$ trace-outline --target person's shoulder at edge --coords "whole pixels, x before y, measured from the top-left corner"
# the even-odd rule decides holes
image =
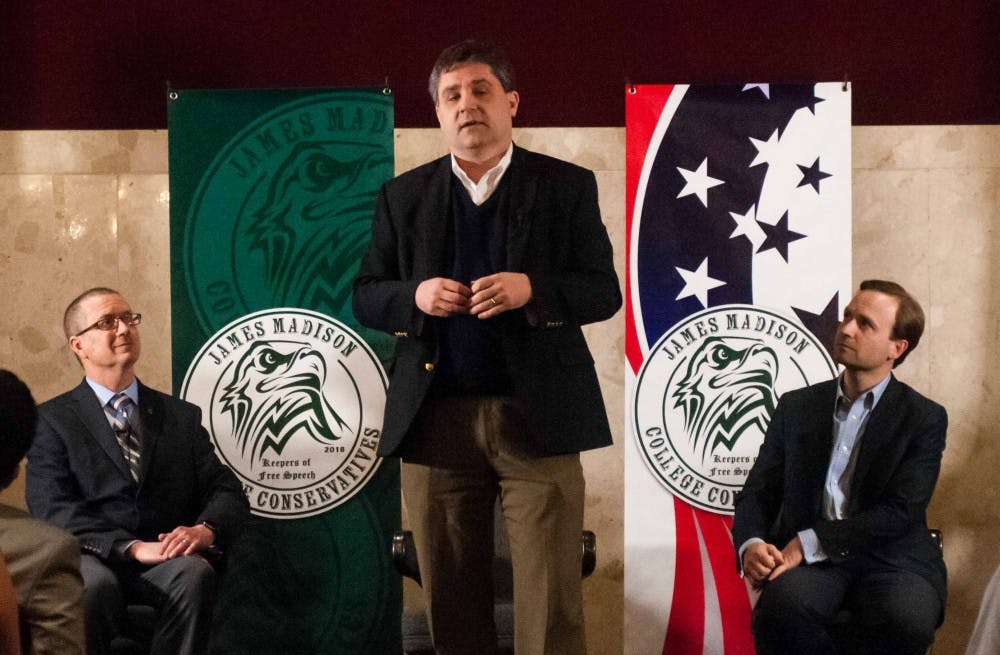
[[[77,537],[65,530],[49,522],[31,517],[25,510],[0,503],[0,524],[5,531],[13,531],[23,536],[30,534],[32,543],[30,547],[32,550],[47,549],[53,552],[64,550],[68,552],[78,552],[79,548]]]

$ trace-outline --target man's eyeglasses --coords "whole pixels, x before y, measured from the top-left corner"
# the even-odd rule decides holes
[[[119,320],[129,326],[136,326],[140,324],[142,316],[140,313],[124,312],[116,315],[107,315],[102,317],[97,321],[83,330],[74,335],[78,337],[87,332],[94,329],[105,331],[117,330]]]

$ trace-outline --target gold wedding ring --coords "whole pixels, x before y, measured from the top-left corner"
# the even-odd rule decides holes
[[[494,306],[498,306],[499,304],[496,299],[495,297],[491,297],[491,301]]]

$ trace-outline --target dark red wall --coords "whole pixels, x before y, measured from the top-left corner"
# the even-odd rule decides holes
[[[404,128],[436,125],[424,81],[436,55],[445,45],[470,35],[485,36],[506,44],[518,69],[522,102],[517,123],[523,126],[623,126],[625,81],[657,83],[852,81],[855,124],[957,124],[1000,123],[1000,1],[943,2],[847,2],[791,1],[697,2],[580,0],[566,3],[436,2],[244,0],[151,1],[141,0],[0,0],[0,129],[61,129],[162,128],[166,126],[166,87],[193,88],[381,85],[387,74],[396,99],[396,125]]]

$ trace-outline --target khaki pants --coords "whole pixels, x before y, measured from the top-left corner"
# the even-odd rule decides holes
[[[516,655],[580,655],[585,653],[581,582],[581,536],[583,517],[584,482],[579,455],[540,456],[527,441],[525,419],[506,397],[446,397],[428,399],[416,421],[414,442],[405,457],[402,472],[404,500],[414,536],[433,640],[438,655],[488,655],[495,652],[496,640],[493,618],[492,562],[493,558],[493,509],[498,492],[510,543],[513,569]]]

